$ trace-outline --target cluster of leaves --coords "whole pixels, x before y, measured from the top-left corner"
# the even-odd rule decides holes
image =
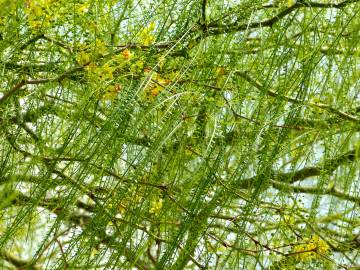
[[[346,269],[359,265],[359,155],[360,96],[359,91],[359,2],[355,0],[339,2],[309,1],[210,1],[92,0],[74,1],[52,0],[0,0],[0,59],[2,74],[0,93],[0,248],[1,268],[66,269],[290,269],[307,268]]]

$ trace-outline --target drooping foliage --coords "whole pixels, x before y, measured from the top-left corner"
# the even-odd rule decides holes
[[[1,77],[0,102],[0,269],[349,269],[360,266],[360,175],[359,171],[360,91],[360,1],[305,0],[245,1],[227,0],[78,0],[0,0],[0,57]]]

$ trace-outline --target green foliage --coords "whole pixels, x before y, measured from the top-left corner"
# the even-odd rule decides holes
[[[0,92],[0,269],[351,269],[360,266],[359,171],[360,82],[359,78],[360,6],[359,1],[261,1],[91,0],[75,1],[53,0],[2,0],[0,4],[0,61],[2,78]]]

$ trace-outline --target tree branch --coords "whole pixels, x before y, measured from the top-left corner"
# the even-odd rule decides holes
[[[356,158],[356,150],[351,150],[346,153],[332,159],[327,160],[317,165],[319,166],[314,166],[306,167],[297,171],[288,173],[276,172],[273,171],[271,174],[271,179],[274,179],[279,182],[288,183],[293,183],[298,181],[302,181],[310,177],[318,176],[324,173],[330,174],[341,165],[349,162],[353,162]],[[241,189],[247,189],[251,188],[256,181],[258,175],[250,178],[244,179],[234,183],[234,187]]]
[[[319,195],[329,195],[345,200],[353,202],[359,205],[360,205],[360,197],[352,196],[348,194],[346,194],[340,191],[333,186],[333,187],[323,189],[316,187],[303,187],[290,185],[290,184],[277,181],[274,180],[270,180],[270,182],[274,188],[278,189],[279,190],[289,190],[290,192],[303,193]]]
[[[272,90],[265,87],[259,82],[254,79],[246,72],[237,70],[233,74],[238,75],[244,79],[252,85],[263,93],[264,93],[271,97],[277,98],[296,104],[302,104],[321,109],[326,110],[337,115],[343,119],[355,122],[360,122],[360,119],[359,119],[353,115],[350,114],[339,110],[329,105],[321,103],[308,102],[299,100],[288,96],[279,94]]]
[[[47,78],[31,80],[22,80],[18,83],[10,90],[3,95],[0,99],[0,104],[4,102],[10,97],[14,94],[25,85],[35,85],[42,84],[50,82],[59,81],[61,81],[67,77],[73,75],[73,73],[79,71],[79,70],[83,70],[86,65],[78,67],[77,67],[70,70],[57,77],[53,78]]]
[[[16,267],[16,269],[39,270],[43,269],[43,268],[37,265],[33,265],[32,266],[31,261],[23,260],[4,250],[1,250],[0,253],[0,257],[2,258]]]
[[[358,2],[360,0],[347,0],[337,4],[327,3],[322,3],[314,2],[303,0],[298,0],[295,4],[285,9],[277,14],[272,18],[261,21],[241,24],[235,23],[228,25],[220,25],[216,23],[208,23],[207,36],[211,36],[218,35],[226,33],[230,33],[248,30],[248,29],[252,29],[266,27],[272,27],[276,23],[291,13],[295,10],[305,7],[308,8],[342,8],[352,3]]]

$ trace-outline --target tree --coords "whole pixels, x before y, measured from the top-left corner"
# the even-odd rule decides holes
[[[358,269],[360,264],[359,175],[360,79],[359,75],[360,7],[358,0],[330,1],[291,0],[287,1],[143,0],[66,1],[62,0],[0,0],[1,57],[0,124],[1,196],[0,251],[1,269]]]

